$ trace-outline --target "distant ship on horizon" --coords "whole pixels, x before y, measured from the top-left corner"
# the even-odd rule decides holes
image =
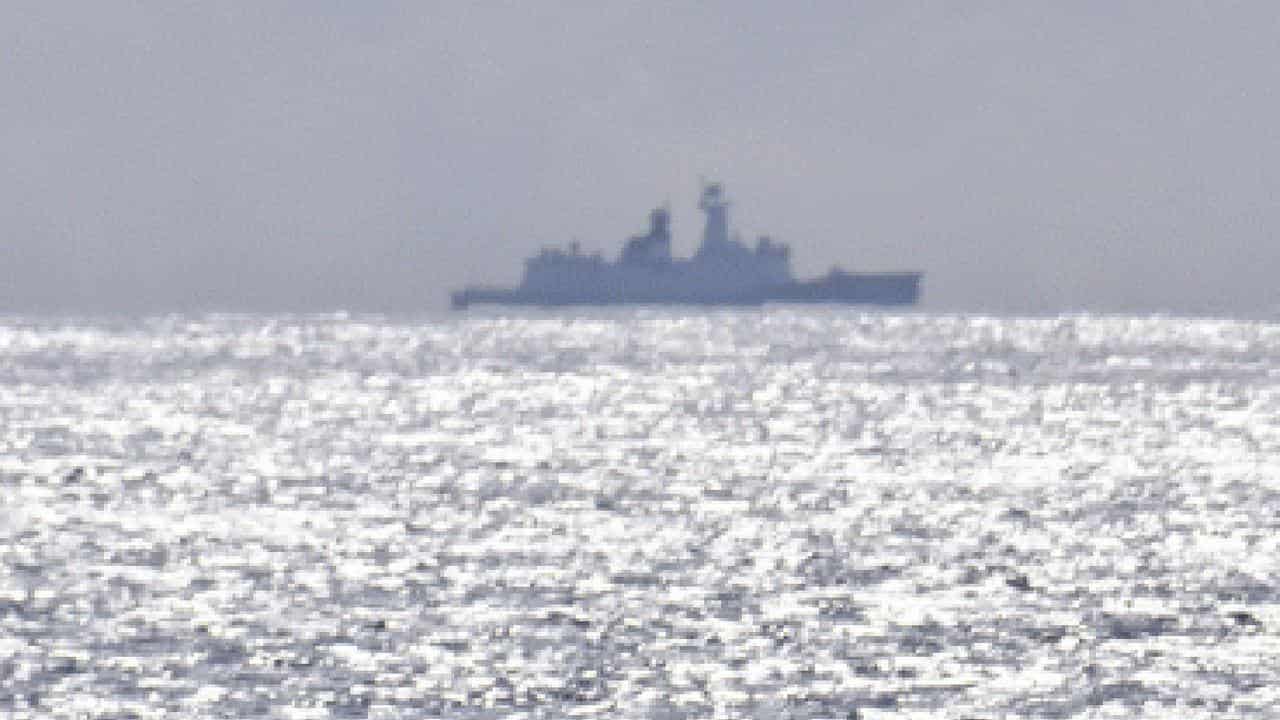
[[[729,305],[757,305],[770,302],[888,305],[911,305],[918,301],[923,273],[916,271],[873,273],[848,273],[835,266],[826,276],[802,282],[792,277],[789,247],[762,235],[753,248],[729,236],[728,203],[718,182],[705,185],[698,205],[706,217],[701,245],[692,257],[682,260],[671,255],[670,213],[663,207],[650,212],[648,233],[628,239],[616,263],[605,260],[599,253],[583,254],[575,241],[567,251],[551,247],[526,260],[522,283],[516,288],[468,287],[451,293],[452,308],[461,309],[477,304],[544,306],[650,304]]]

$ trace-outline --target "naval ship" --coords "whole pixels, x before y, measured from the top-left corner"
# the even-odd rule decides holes
[[[827,275],[806,281],[792,278],[789,247],[762,235],[752,248],[729,234],[728,203],[718,182],[705,185],[698,203],[706,218],[701,244],[692,258],[673,258],[671,250],[670,214],[665,207],[650,212],[648,233],[629,238],[616,262],[606,260],[598,253],[584,254],[576,241],[567,249],[548,248],[526,261],[522,283],[516,288],[470,287],[451,293],[452,306],[459,310],[474,304],[549,306],[645,304],[754,305],[766,303],[826,303],[884,305],[910,305],[918,301],[922,272],[850,273],[834,267]]]

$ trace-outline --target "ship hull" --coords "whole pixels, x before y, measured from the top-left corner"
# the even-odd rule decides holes
[[[901,306],[918,303],[922,273],[915,272],[884,273],[834,273],[819,279],[751,289],[694,292],[646,291],[638,288],[564,289],[538,291],[519,288],[512,289],[473,287],[454,292],[451,297],[453,309],[464,309],[472,305],[559,307],[572,306],[659,305],[747,306],[769,303],[800,303]]]

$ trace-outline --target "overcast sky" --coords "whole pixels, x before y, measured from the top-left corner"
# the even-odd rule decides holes
[[[700,177],[721,179],[735,203],[731,223],[749,239],[764,232],[791,244],[799,273],[816,275],[836,263],[855,270],[924,269],[926,308],[1039,312],[1082,309],[1251,312],[1280,307],[1280,93],[1280,3],[1214,1],[941,2],[336,2],[60,2],[9,0],[0,11],[0,310],[159,311],[194,309],[420,310],[444,308],[449,289],[474,281],[515,282],[524,257],[543,245],[570,241],[613,254],[625,236],[643,229],[649,208],[670,202],[678,253],[691,253],[701,229],[695,204]]]

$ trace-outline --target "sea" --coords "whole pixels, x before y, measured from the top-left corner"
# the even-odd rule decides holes
[[[0,718],[445,718],[480,719],[1280,718],[1280,324],[1270,319],[1076,314],[1032,317],[779,307],[747,310],[645,309],[443,313],[412,316],[211,314],[136,318],[0,317]]]

